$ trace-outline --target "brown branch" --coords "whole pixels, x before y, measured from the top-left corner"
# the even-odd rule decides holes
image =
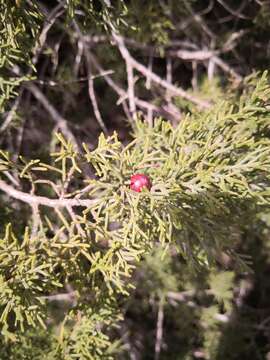
[[[37,64],[38,59],[41,52],[46,42],[48,33],[51,28],[55,23],[58,17],[59,17],[64,13],[63,4],[58,4],[51,12],[46,14],[46,21],[44,26],[40,33],[38,41],[36,43],[35,47],[33,51],[34,55],[32,59],[33,64]]]
[[[195,104],[201,108],[210,108],[211,104],[208,102],[200,99],[190,94],[181,88],[169,83],[165,80],[160,77],[143,65],[133,58],[126,47],[124,41],[122,37],[113,32],[113,36],[118,45],[119,50],[121,54],[125,61],[131,63],[129,64],[138,71],[147,78],[147,77],[159,85],[170,91],[173,94],[181,97]]]
[[[38,78],[33,80],[33,83],[37,83],[41,85],[53,87],[61,86],[69,84],[73,84],[87,81],[90,79],[87,77],[81,77],[76,79],[67,81],[56,81],[58,82],[51,80]],[[101,77],[105,74],[97,74],[99,75],[94,75],[90,77],[93,79],[93,80],[97,78]],[[114,72],[113,70],[109,70],[104,73],[106,74],[113,74]]]
[[[213,56],[221,52],[217,50],[197,49],[192,50],[182,49],[168,49],[169,46],[173,46],[177,45],[178,47],[178,42],[171,44],[162,48],[165,52],[167,56],[176,57],[182,60],[191,61],[203,61],[207,60]],[[162,57],[158,47],[145,44],[139,42],[133,39],[122,37],[122,38],[127,46],[128,47],[139,49],[148,53],[152,57]],[[93,42],[91,37],[87,36],[84,36],[85,41],[89,44],[96,44],[100,42],[105,42],[111,40],[111,38],[103,36],[98,37],[98,36],[92,37],[96,40]],[[185,46],[189,45],[180,41],[179,45]],[[112,45],[116,45],[113,42]]]
[[[91,54],[91,60],[96,69],[101,73],[104,74],[103,78],[107,83],[117,94],[120,98],[121,101],[118,102],[118,104],[125,101],[127,97],[127,93],[109,76],[108,72],[106,72],[98,62],[94,56],[95,55]],[[153,112],[160,115],[164,116],[169,114],[170,115],[177,120],[181,115],[180,111],[175,118],[175,114],[168,111],[147,101],[134,97],[135,104],[142,109],[143,109],[149,112]]]
[[[164,301],[160,300],[158,311],[158,316],[157,320],[156,333],[155,352],[155,360],[159,360],[162,342],[163,334],[163,330],[164,312],[163,302]]]
[[[252,18],[245,15],[240,12],[242,8],[243,4],[243,3],[241,4],[239,9],[235,10],[233,9],[225,2],[221,0],[217,0],[229,13],[238,18],[245,19],[251,20],[250,19]],[[244,4],[245,6],[245,3]]]
[[[240,31],[232,34],[226,42],[221,49],[211,50],[207,49],[201,49],[196,45],[192,43],[188,42],[180,41],[172,41],[168,46],[164,46],[165,55],[170,57],[179,59],[185,61],[198,62],[202,62],[209,61],[213,58],[213,64],[219,66],[223,71],[228,73],[233,76],[238,80],[242,80],[242,77],[223,60],[219,56],[224,53],[231,51],[236,45],[236,41],[240,39],[244,35],[248,32],[246,31]],[[161,57],[159,50],[157,47],[141,43],[133,39],[127,38],[122,37],[126,45],[133,48],[139,49],[146,52],[151,57]],[[84,36],[86,42],[91,44],[110,40],[110,38],[105,36],[93,36],[94,41],[91,40],[92,38],[88,36]],[[191,48],[193,50],[181,49],[168,49],[169,46],[179,46]],[[147,78],[146,87],[149,88],[149,83],[151,80],[148,75]],[[150,74],[152,71],[151,67],[147,66]]]
[[[89,78],[88,79],[88,92],[90,100],[92,104],[93,109],[96,119],[104,133],[108,135],[108,131],[102,118],[98,105],[96,97],[94,88],[94,84],[92,76],[90,76],[91,74],[91,69],[90,62],[87,56],[87,70]]]
[[[70,130],[67,125],[68,121],[63,117],[61,115],[54,107],[40,90],[37,86],[32,83],[30,83],[26,85],[27,88],[43,106],[51,116],[54,121],[62,132],[74,145],[77,151],[79,148],[79,146],[75,137]]]
[[[3,123],[0,128],[0,133],[4,132],[8,127],[12,121],[17,110],[21,99],[22,91],[21,89],[20,92],[11,108],[8,113]]]
[[[108,135],[108,131],[102,118],[98,105],[95,92],[94,86],[94,82],[92,74],[91,64],[91,60],[89,54],[89,52],[87,48],[83,34],[82,34],[78,25],[75,20],[73,21],[74,27],[82,43],[83,51],[84,54],[86,59],[86,63],[88,80],[88,93],[96,119],[104,133]]]
[[[45,296],[40,297],[49,301],[63,301],[74,302],[75,298],[76,300],[77,291],[73,291],[66,293],[62,293]]]
[[[236,71],[220,58],[218,56],[214,56],[212,59],[214,63],[220,67],[223,71],[228,73],[235,78],[238,82],[242,81],[243,77],[236,72]]]
[[[134,77],[133,68],[130,62],[126,61],[126,67],[128,84],[128,88],[127,92],[129,100],[129,104],[130,110],[132,117],[134,117],[136,110],[135,97],[134,82],[135,84]]]
[[[11,186],[4,182],[5,181],[0,180],[0,190],[7,194],[9,196],[16,199],[26,203],[30,205],[30,206],[39,205],[56,208],[59,207],[76,207],[80,206],[85,207],[90,207],[96,204],[99,200],[80,199],[76,198],[68,199],[65,198],[61,199],[52,199],[42,196],[32,195],[15,189]]]

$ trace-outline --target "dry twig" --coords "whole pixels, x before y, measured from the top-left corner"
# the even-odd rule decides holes
[[[193,103],[201,108],[210,108],[211,104],[208,102],[200,99],[190,94],[181,88],[169,83],[165,80],[161,78],[153,72],[133,58],[126,47],[123,38],[119,35],[113,32],[113,36],[118,45],[119,50],[122,56],[125,60],[127,62],[134,68],[147,78],[151,79],[153,81],[159,85],[170,91],[173,95],[179,96]]]
[[[94,82],[92,74],[91,64],[91,60],[89,55],[89,51],[87,48],[84,37],[80,30],[80,29],[75,20],[73,22],[76,31],[82,44],[83,50],[86,60],[87,71],[88,83],[88,92],[90,100],[92,104],[93,109],[96,119],[104,133],[108,135],[108,131],[102,118],[98,105],[95,93],[94,86]]]
[[[30,84],[27,84],[27,88],[43,106],[51,116],[54,121],[65,136],[73,143],[76,150],[79,150],[79,146],[75,137],[67,125],[68,121],[63,117],[60,114],[53,106],[46,97],[39,89],[37,86],[32,83],[28,83]]]
[[[164,313],[163,300],[160,300],[158,311],[158,316],[157,320],[156,333],[155,352],[155,360],[159,360],[160,356],[162,342],[163,334],[163,329]]]
[[[96,204],[99,200],[94,200],[74,198],[66,198],[52,199],[42,196],[33,195],[15,189],[11,186],[4,182],[5,181],[0,180],[0,190],[6,193],[7,195],[30,205],[30,206],[41,205],[54,208],[67,207],[80,207],[78,206],[86,207],[90,207]]]

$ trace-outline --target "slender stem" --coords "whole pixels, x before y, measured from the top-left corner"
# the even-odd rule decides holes
[[[164,314],[163,299],[161,299],[159,303],[158,314],[156,330],[156,334],[155,351],[155,360],[159,360],[160,356],[162,342],[163,334],[163,328]]]

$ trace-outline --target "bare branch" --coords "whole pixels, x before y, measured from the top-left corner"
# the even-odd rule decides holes
[[[206,34],[213,40],[215,40],[216,36],[216,35],[209,27],[205,22],[203,18],[203,14],[204,15],[209,11],[211,10],[214,2],[212,1],[210,2],[209,7],[209,8],[205,10],[200,13],[194,11],[189,1],[184,1],[185,5],[195,21],[196,22],[200,25],[205,34]]]
[[[247,31],[240,31],[232,34],[221,49],[212,50],[206,49],[200,49],[197,45],[190,42],[178,41],[173,41],[167,46],[163,48],[166,55],[173,58],[177,58],[184,61],[199,62],[204,62],[208,60],[212,60],[213,58],[218,61],[213,61],[211,65],[217,64],[224,72],[230,73],[233,76],[238,80],[240,80],[243,78],[223,60],[219,56],[224,53],[232,50],[236,45],[236,41],[238,41],[241,37],[247,33]],[[135,41],[137,40],[122,37],[126,45],[144,51],[146,51],[149,55],[151,60],[152,56],[161,57],[158,47],[152,46]],[[105,41],[111,39],[107,37],[101,37],[95,36],[95,43],[97,43],[100,37],[100,41]],[[193,50],[181,49],[173,49],[167,48],[171,46],[178,46],[187,47]],[[147,74],[146,88],[148,88],[151,80]],[[93,42],[89,36],[85,36],[86,41],[91,44]],[[152,71],[152,67],[148,66],[149,73],[153,73]]]
[[[92,73],[91,64],[91,60],[89,56],[89,52],[85,43],[85,40],[83,35],[80,30],[80,29],[75,20],[73,21],[75,29],[82,43],[84,55],[85,55],[87,68],[88,82],[88,92],[90,100],[92,104],[93,109],[96,119],[104,133],[108,135],[108,131],[102,118],[98,105],[95,93],[94,87],[94,83]]]
[[[240,12],[242,8],[243,4],[240,5],[240,9],[236,10],[233,9],[225,2],[221,0],[217,0],[226,10],[234,16],[242,19],[251,19],[251,18],[245,15],[244,15]]]
[[[76,78],[77,76],[78,75],[80,66],[83,53],[84,48],[82,40],[79,40],[78,43],[78,50],[76,55],[74,67],[74,72]]]
[[[172,84],[173,80],[172,69],[172,60],[169,56],[166,60],[166,79],[168,83]],[[169,104],[171,101],[171,96],[170,91],[167,91],[166,96],[166,100]]]
[[[153,53],[152,51],[150,55],[149,57],[148,68],[151,72],[152,71],[153,65],[153,56],[152,52]],[[150,80],[147,76],[146,80],[146,84],[145,85],[148,90],[152,89],[151,88],[151,78]]]
[[[155,360],[159,360],[162,342],[163,334],[163,327],[164,315],[163,302],[164,301],[160,300],[158,311],[158,316],[157,320],[156,333],[155,352]]]
[[[3,123],[0,128],[0,133],[4,132],[10,124],[12,122],[14,115],[16,112],[20,102],[21,98],[22,91],[20,91],[20,93],[17,97],[15,101],[7,115]]]
[[[128,92],[129,104],[130,110],[132,117],[134,117],[136,110],[135,99],[134,80],[133,68],[130,62],[128,61],[126,61],[127,76],[128,82]]]
[[[92,77],[90,76],[88,80],[88,91],[89,97],[91,101],[93,109],[96,119],[104,133],[108,135],[108,131],[105,125],[100,112],[99,109],[95,93],[94,87],[94,83]],[[87,64],[88,72],[88,77],[91,73],[91,71],[90,62],[87,61],[88,65]]]
[[[214,55],[220,53],[219,49],[211,51],[206,49],[196,49],[192,50],[182,49],[178,49],[176,50],[167,48],[173,46],[181,46],[186,47],[191,44],[181,41],[176,42],[172,42],[168,45],[163,47],[162,48],[168,56],[172,57],[176,57],[183,60],[190,61],[196,60],[198,61],[202,61],[206,60],[210,58]],[[130,47],[134,48],[139,49],[145,52],[150,55],[150,60],[154,57],[161,57],[160,48],[142,43],[130,38],[122,37],[127,47]],[[92,44],[92,38],[88,36],[84,36],[85,41],[89,44]],[[100,42],[105,42],[111,39],[108,37],[100,37]],[[95,43],[98,43],[98,37],[95,37],[96,41]],[[149,67],[151,71],[151,64]],[[115,45],[114,43],[111,44]]]
[[[76,300],[77,291],[72,291],[67,293],[53,294],[54,295],[43,296],[42,298],[47,300],[50,301],[63,301],[74,302],[75,298]]]
[[[26,203],[30,205],[30,206],[39,205],[56,208],[61,207],[80,207],[78,206],[86,207],[90,207],[96,204],[99,200],[80,199],[76,198],[68,199],[65,198],[61,199],[52,199],[42,196],[32,195],[15,189],[11,186],[4,182],[5,181],[0,180],[0,190],[4,192],[11,197]]]
[[[31,83],[30,83],[26,85],[28,90],[32,93],[35,97],[43,106],[48,112],[51,116],[52,118],[59,128],[63,133],[74,145],[77,151],[78,149],[79,151],[79,146],[76,139],[70,130],[67,125],[68,121],[63,117],[60,114],[53,106],[46,97],[40,90],[37,86]]]
[[[170,91],[173,94],[181,97],[192,102],[201,108],[210,108],[211,104],[208,102],[200,99],[190,94],[181,88],[169,83],[168,82],[149,70],[149,69],[140,63],[131,56],[125,45],[122,37],[113,32],[113,36],[118,45],[118,46],[123,58],[127,61],[138,71],[146,77],[150,78],[159,85]]]
[[[91,53],[91,60],[93,64],[99,72],[104,74],[104,79],[107,83],[117,94],[121,99],[122,101],[117,103],[126,102],[124,101],[127,97],[127,93],[116,83],[102,67],[98,62],[95,57]],[[168,114],[177,119],[181,116],[180,112],[178,113],[176,117],[175,116],[175,112],[171,113],[165,109],[164,109],[149,102],[135,97],[134,99],[137,106],[147,111],[148,112],[153,112],[160,115],[164,116]]]
[[[3,171],[3,175],[4,175],[12,182],[15,187],[19,187],[20,185],[18,181],[11,173],[7,171]]]
[[[41,223],[40,215],[39,212],[39,208],[37,204],[32,204],[32,223],[31,238],[33,238],[37,235],[38,231],[39,224]]]
[[[212,59],[212,61],[220,67],[223,71],[228,73],[232,76],[235,77],[236,80],[240,82],[243,79],[241,75],[239,75],[236,71],[220,58],[216,56],[215,55]]]
[[[68,84],[70,84],[77,83],[87,81],[90,79],[87,77],[83,77],[75,79],[66,81],[56,81],[38,78],[39,79],[34,79],[33,82],[42,85],[53,87],[62,86]],[[109,74],[109,75],[114,73],[114,71],[110,70],[109,70],[105,72],[105,74],[92,75],[91,77],[93,80],[97,78],[102,77],[107,74]]]

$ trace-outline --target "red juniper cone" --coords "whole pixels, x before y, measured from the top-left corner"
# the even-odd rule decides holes
[[[135,174],[131,176],[130,181],[130,187],[133,191],[140,192],[141,192],[143,188],[148,188],[146,189],[150,190],[152,185],[151,182],[150,178],[147,175],[143,174]]]

